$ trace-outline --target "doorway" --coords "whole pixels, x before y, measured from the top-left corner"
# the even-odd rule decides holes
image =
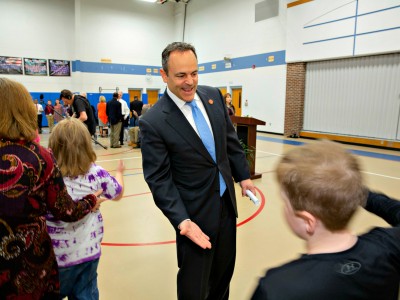
[[[142,97],[142,90],[140,89],[128,89],[129,97],[129,101],[131,102],[133,101],[135,96],[137,96],[139,100],[143,100],[141,99]]]
[[[159,97],[159,89],[156,90],[152,89],[151,90],[147,89],[148,104],[153,105],[158,101]]]
[[[232,88],[232,103],[235,108],[235,115],[238,116],[242,116],[241,108],[242,106],[242,88],[240,87],[236,88]]]
[[[225,87],[218,87],[218,88],[220,91],[223,97],[227,92],[227,88]]]

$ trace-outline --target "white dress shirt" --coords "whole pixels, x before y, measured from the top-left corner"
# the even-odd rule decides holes
[[[130,111],[127,104],[125,100],[121,99],[117,99],[121,104],[121,109],[122,115],[123,115],[125,120],[127,119],[130,113]]]
[[[193,116],[191,107],[185,104],[188,102],[183,101],[170,91],[167,86],[167,93],[182,112],[188,121],[199,136],[200,136],[196,126],[195,123]],[[196,93],[193,101],[196,101],[196,104],[201,111],[210,129],[212,135],[214,134],[213,133],[209,119],[206,111],[204,107],[203,103],[200,99],[200,98]]]

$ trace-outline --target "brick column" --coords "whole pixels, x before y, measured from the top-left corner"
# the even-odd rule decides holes
[[[286,91],[285,115],[284,130],[284,135],[289,136],[293,134],[299,135],[301,130],[303,126],[304,106],[305,90],[306,68],[306,63],[302,62],[298,63],[288,63],[287,66]]]

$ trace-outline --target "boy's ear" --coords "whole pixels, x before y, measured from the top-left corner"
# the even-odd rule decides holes
[[[313,235],[315,231],[317,224],[317,218],[310,213],[306,211],[296,211],[295,214],[304,221],[305,225],[306,231],[309,235]]]

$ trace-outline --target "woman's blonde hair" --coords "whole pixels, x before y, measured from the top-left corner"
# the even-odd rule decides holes
[[[100,96],[99,98],[99,102],[106,102],[106,100],[105,96]]]
[[[85,125],[82,122],[75,118],[69,118],[61,121],[55,126],[49,139],[49,148],[51,148],[58,164],[61,170],[63,176],[73,177],[86,174],[89,170],[92,163],[94,163],[96,159],[96,155],[93,149],[91,137],[89,132]]]
[[[0,78],[0,138],[15,140],[24,139],[31,142],[36,136],[36,130],[38,125],[37,120],[37,111],[28,90],[20,83],[6,78]]]

